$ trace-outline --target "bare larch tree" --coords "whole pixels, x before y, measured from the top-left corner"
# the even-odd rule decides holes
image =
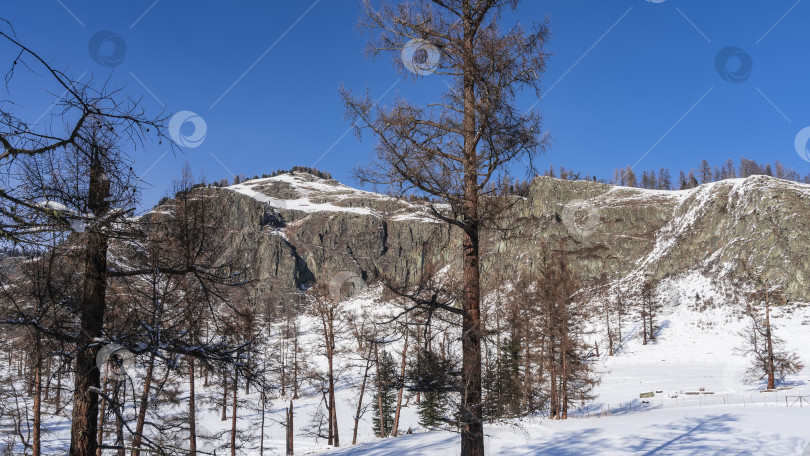
[[[407,77],[434,73],[447,80],[449,88],[436,103],[420,107],[400,98],[390,106],[382,106],[367,95],[358,97],[342,89],[348,115],[355,123],[358,136],[364,130],[370,130],[376,138],[376,156],[371,165],[356,172],[360,181],[388,187],[395,194],[416,193],[434,198],[447,206],[433,206],[432,212],[435,217],[461,230],[463,251],[462,396],[459,422],[462,455],[484,455],[481,392],[481,356],[479,230],[483,228],[486,213],[479,201],[496,182],[504,177],[512,163],[522,159],[531,166],[532,159],[544,149],[545,141],[540,134],[541,118],[536,112],[523,112],[516,107],[516,96],[522,89],[534,89],[538,94],[540,77],[545,68],[547,55],[541,52],[549,33],[545,22],[528,31],[517,25],[505,32],[499,26],[502,10],[517,7],[519,0],[422,0],[397,5],[385,4],[377,11],[367,4],[361,25],[371,32],[369,55],[391,54],[400,72]]]

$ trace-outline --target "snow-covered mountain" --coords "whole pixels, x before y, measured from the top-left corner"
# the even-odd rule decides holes
[[[810,242],[810,186],[763,176],[755,176],[744,179],[725,180],[682,191],[664,191],[619,187],[585,181],[567,181],[543,177],[534,179],[527,197],[517,198],[507,217],[509,232],[484,232],[482,268],[485,289],[510,280],[539,263],[539,243],[549,243],[558,253],[567,255],[595,300],[618,294],[637,295],[644,280],[654,284],[662,300],[701,301],[708,306],[742,299],[742,262],[755,266],[766,280],[781,284],[793,300],[810,302]],[[407,201],[356,189],[300,171],[268,178],[250,180],[228,187],[203,189],[217,196],[229,222],[222,231],[234,237],[234,247],[256,255],[257,273],[265,291],[290,292],[317,282],[329,281],[339,271],[349,271],[372,283],[380,275],[403,282],[429,263],[437,268],[457,265],[458,233],[431,219],[427,203]],[[703,294],[694,288],[707,286],[713,291]]]

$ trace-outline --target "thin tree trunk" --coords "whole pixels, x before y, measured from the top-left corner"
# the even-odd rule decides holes
[[[57,382],[56,385],[56,393],[54,401],[57,411],[61,406],[62,384],[62,380],[61,369],[58,369],[56,373]]]
[[[525,334],[523,338],[525,346],[524,349],[525,353],[524,358],[524,377],[523,381],[524,403],[524,407],[525,413],[529,414],[532,408],[531,399],[531,367],[530,344],[529,338]]]
[[[568,351],[567,342],[564,341],[561,355],[562,357],[561,383],[561,387],[562,403],[561,402],[562,414],[561,419],[567,419],[568,405],[568,392],[567,385],[569,373],[568,370]]]
[[[614,354],[613,339],[613,335],[612,331],[610,327],[610,319],[609,304],[606,304],[605,309],[605,316],[607,332],[608,340],[608,347],[609,351],[608,356],[613,356]]]
[[[549,366],[550,388],[550,419],[558,419],[558,395],[557,386],[556,363],[555,356],[554,358],[553,340],[549,340]]]
[[[33,352],[34,364],[34,385],[33,408],[32,450],[32,456],[40,456],[41,452],[41,439],[40,435],[41,421],[42,379],[41,378],[42,365],[41,346],[41,336],[37,331],[34,335],[34,348]]]
[[[102,451],[101,446],[103,443],[104,426],[106,417],[106,406],[107,400],[102,398],[100,402],[100,406],[97,442],[98,446],[97,451],[97,456],[102,456]],[[103,392],[105,396],[108,394],[108,382],[105,381],[103,385]]]
[[[260,456],[263,456],[264,448],[265,426],[265,420],[266,398],[264,385],[261,390],[261,410],[262,418],[261,416],[260,437]]]
[[[131,452],[132,456],[140,456],[140,448],[142,440],[142,435],[145,422],[145,418],[151,386],[155,360],[155,353],[153,350],[150,355],[144,382],[144,387],[140,399],[136,424],[135,434],[132,442],[133,448]]]
[[[124,443],[123,421],[122,419],[123,407],[121,407],[116,414],[116,421],[115,419],[116,427],[116,444],[118,456],[125,456]],[[122,388],[120,380],[115,380],[114,386],[115,392],[115,404],[123,404],[119,397],[120,392]]]
[[[189,356],[189,434],[189,456],[196,456],[196,426],[195,381],[195,371],[194,358]]]
[[[648,340],[647,325],[646,311],[642,311],[642,316],[641,314],[643,326],[643,345],[646,345]]]
[[[768,362],[768,382],[767,389],[775,389],[775,363],[771,328],[770,321],[770,310],[769,297],[766,290],[766,319],[765,319]]]
[[[293,343],[294,347],[293,358],[293,399],[298,399],[298,373],[299,367],[298,362],[299,340],[299,334],[297,324],[295,324],[293,330],[294,328],[294,338]]]
[[[293,406],[293,402],[294,401],[290,400],[290,405],[287,414],[286,442],[286,455],[291,456],[294,454],[293,439],[294,435]]]
[[[353,434],[352,445],[356,445],[360,416],[362,409],[362,405],[367,381],[371,363],[371,355],[372,345],[373,344],[369,343],[368,352],[366,359],[367,363],[364,372],[364,376],[361,385],[356,413],[354,419],[354,425]]]
[[[378,411],[379,415],[379,424],[380,422],[379,431],[379,437],[383,438],[387,435],[385,431],[385,426],[384,413],[382,401],[382,386],[380,380],[380,365],[378,345],[376,341],[374,344],[375,350],[375,360],[376,378]]]
[[[228,393],[228,383],[227,374],[223,371],[222,378],[223,391],[222,402],[223,400],[221,415],[221,421],[227,421],[227,415]]]
[[[334,370],[333,357],[334,359],[334,351],[336,346],[334,328],[334,309],[330,306],[329,313],[328,327],[329,341],[329,387],[330,415],[332,424],[333,444],[335,447],[339,447],[339,436],[336,409],[335,387]]]
[[[236,456],[236,442],[237,420],[237,410],[238,402],[237,404],[238,384],[238,370],[234,367],[234,378],[232,402],[232,414],[231,437],[231,456]]]
[[[331,413],[333,425],[334,443],[335,448],[340,446],[338,426],[336,411],[336,400],[333,392],[331,399],[332,404],[330,408],[331,409]]]
[[[402,353],[400,380],[400,384],[395,412],[395,415],[392,428],[392,436],[398,436],[398,430],[404,387],[404,383],[406,364],[408,345],[408,336],[407,319],[406,322],[404,341],[404,345]]]

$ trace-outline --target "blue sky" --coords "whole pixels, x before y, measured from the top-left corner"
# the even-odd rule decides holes
[[[368,88],[385,102],[397,94],[415,102],[433,101],[445,87],[440,75],[402,81],[389,58],[368,59],[363,52],[366,38],[357,28],[360,3],[344,0],[258,1],[224,2],[218,1],[135,0],[123,2],[88,0],[5,0],[0,16],[12,22],[19,38],[62,69],[122,86],[152,112],[195,112],[206,124],[206,136],[199,144],[173,156],[157,145],[137,157],[137,170],[152,187],[143,192],[147,206],[163,196],[185,160],[211,181],[241,173],[250,176],[296,165],[316,166],[351,185],[350,170],[368,161],[374,141],[369,135],[359,142],[349,130],[338,92],[340,84],[359,91]],[[797,132],[810,125],[808,69],[810,1],[670,0],[526,0],[515,13],[504,16],[505,24],[539,22],[548,16],[552,35],[545,49],[553,55],[543,79],[543,99],[529,92],[519,99],[519,107],[539,109],[553,141],[539,167],[554,163],[609,179],[614,168],[635,165],[638,170],[665,166],[674,170],[695,168],[702,157],[716,164],[743,156],[763,162],[780,161],[803,174],[810,173],[810,163],[801,159],[793,146]],[[19,103],[23,117],[33,122],[48,110],[53,97],[41,81],[16,81],[5,96]],[[737,46],[752,62],[751,72],[739,82],[724,80],[715,68],[716,55],[727,46]],[[105,66],[89,49],[92,37],[103,30],[127,46],[117,67]],[[739,70],[740,61],[732,56],[724,67],[733,74]],[[114,40],[102,45],[102,56],[115,51]],[[11,59],[9,48],[0,48],[2,63]],[[194,129],[187,123],[182,131],[190,134]]]

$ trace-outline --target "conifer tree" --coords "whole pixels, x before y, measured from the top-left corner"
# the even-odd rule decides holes
[[[396,363],[390,353],[385,350],[381,350],[377,359],[376,389],[373,401],[373,427],[375,434],[381,437],[385,437],[391,434],[393,425],[396,402],[396,392],[398,388],[400,380],[396,371]]]

